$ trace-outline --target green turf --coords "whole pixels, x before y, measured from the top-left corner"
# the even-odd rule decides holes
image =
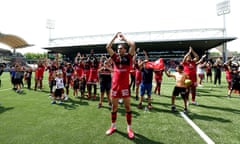
[[[2,81],[2,86],[0,89],[0,144],[7,144],[77,144],[81,143],[86,144],[126,144],[130,143],[145,144],[174,144],[178,143],[187,144],[201,144],[205,142],[183,118],[177,113],[172,113],[170,110],[171,95],[174,84],[174,79],[164,77],[160,96],[153,94],[153,110],[149,111],[141,110],[137,109],[137,103],[134,99],[135,93],[132,93],[133,98],[131,103],[133,113],[132,126],[136,136],[133,140],[128,139],[126,129],[125,111],[123,106],[119,105],[117,121],[117,132],[110,136],[106,136],[105,132],[110,126],[110,112],[105,98],[104,107],[100,109],[97,109],[98,101],[74,98],[71,91],[70,99],[61,105],[54,105],[50,104],[51,101],[48,96],[48,88],[46,79],[44,82],[44,90],[43,92],[24,89],[23,93],[19,94],[11,90],[11,86],[8,73],[4,73],[1,77]],[[231,99],[226,98],[227,92],[225,78],[222,77],[222,87],[214,87],[209,83],[204,83],[204,87],[198,88],[197,95],[198,106],[190,105],[188,116],[197,125],[217,144],[236,144],[240,142],[239,121],[240,123],[240,98],[237,94],[233,94]],[[176,101],[177,109],[179,112],[183,110],[183,101],[179,96]],[[146,101],[142,104],[146,106]]]

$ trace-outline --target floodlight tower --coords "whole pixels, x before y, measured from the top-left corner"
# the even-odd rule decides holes
[[[223,37],[225,38],[227,34],[226,31],[226,24],[225,15],[230,13],[230,0],[225,0],[221,2],[220,2],[216,5],[217,11],[217,15],[219,16],[223,16]],[[227,59],[227,43],[225,42],[224,41],[223,46],[222,55],[224,63]]]
[[[46,28],[49,29],[49,43],[48,43],[50,46],[52,35],[52,31],[55,27],[55,21],[51,19],[47,19]]]

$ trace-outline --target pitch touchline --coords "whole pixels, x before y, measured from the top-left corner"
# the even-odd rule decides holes
[[[207,144],[215,144],[201,129],[190,119],[182,112],[180,112],[180,114],[192,127],[203,139]]]
[[[0,90],[0,91],[4,91],[12,89],[10,88],[6,89],[4,89]]]

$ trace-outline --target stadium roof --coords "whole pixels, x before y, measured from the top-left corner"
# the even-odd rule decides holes
[[[208,50],[216,47],[222,45],[222,44],[236,39],[236,37],[223,37],[223,29],[213,28],[208,29],[196,29],[176,30],[154,31],[139,32],[135,32],[123,33],[127,38],[135,41],[137,48],[140,48],[141,53],[143,48],[151,54],[151,56],[160,56],[163,58],[177,58],[181,57],[189,50],[189,46],[192,46],[196,52],[200,55],[204,54]],[[50,39],[49,47],[43,48],[52,51],[50,52],[61,53],[71,57],[76,55],[77,52],[83,53],[85,54],[89,54],[90,50],[93,49],[95,53],[100,54],[106,53],[106,48],[105,50],[106,45],[112,38],[115,34],[103,34],[99,35],[91,35],[75,37],[67,37]],[[121,41],[116,40],[116,42],[113,47],[116,51],[116,44]]]
[[[1,43],[5,44],[14,49],[20,48],[24,48],[30,46],[34,46],[29,44],[25,41],[25,40],[18,36],[10,34],[6,34],[0,33],[0,43]]]
[[[10,54],[12,52],[9,50],[5,50],[7,49],[0,48],[0,56],[3,55]]]
[[[231,41],[237,39],[234,37],[228,37],[222,38],[218,38],[192,39],[180,39],[172,40],[152,41],[135,41],[136,45],[137,48],[144,49],[147,51],[163,53],[165,53],[181,51],[185,53],[189,48],[189,46],[192,46],[196,52],[200,53],[204,53],[205,51],[218,46],[222,45],[223,43]],[[56,46],[43,48],[49,50],[52,52],[61,53],[66,55],[70,55],[75,54],[78,52],[85,53],[89,53],[91,49],[93,49],[95,53],[106,53],[106,44],[90,44],[86,45],[82,45],[64,46]]]

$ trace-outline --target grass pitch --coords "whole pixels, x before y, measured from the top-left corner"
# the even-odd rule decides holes
[[[136,93],[132,92],[132,98],[131,105],[133,113],[132,126],[135,133],[135,137],[132,141],[128,138],[126,128],[125,111],[123,106],[119,105],[117,121],[117,131],[109,137],[104,134],[109,127],[111,122],[110,115],[110,110],[108,109],[106,99],[103,105],[104,107],[100,109],[97,108],[98,100],[77,99],[73,97],[72,91],[70,91],[70,99],[61,105],[52,105],[48,95],[49,88],[46,80],[47,74],[45,77],[43,92],[25,89],[21,95],[12,90],[9,77],[9,73],[5,73],[1,76],[2,82],[2,86],[0,89],[0,144],[7,144],[81,144],[79,143],[88,144],[130,144],[134,143],[141,144],[174,144],[178,143],[187,144],[203,144],[205,142],[185,120],[180,116],[179,112],[183,110],[183,102],[181,98],[177,96],[176,103],[178,113],[171,113],[171,96],[174,85],[174,79],[164,77],[161,90],[161,96],[152,94],[153,102],[152,100],[153,109],[148,111],[137,109],[138,102],[134,98]],[[227,92],[225,76],[222,76],[222,86],[214,87],[212,83],[204,83],[204,87],[197,87],[197,96],[198,106],[193,105],[189,105],[189,110],[188,117],[212,139],[217,144],[236,144],[240,142],[240,134],[239,130],[240,116],[240,96],[234,93],[230,99],[226,97]],[[142,105],[146,106],[147,102]]]

